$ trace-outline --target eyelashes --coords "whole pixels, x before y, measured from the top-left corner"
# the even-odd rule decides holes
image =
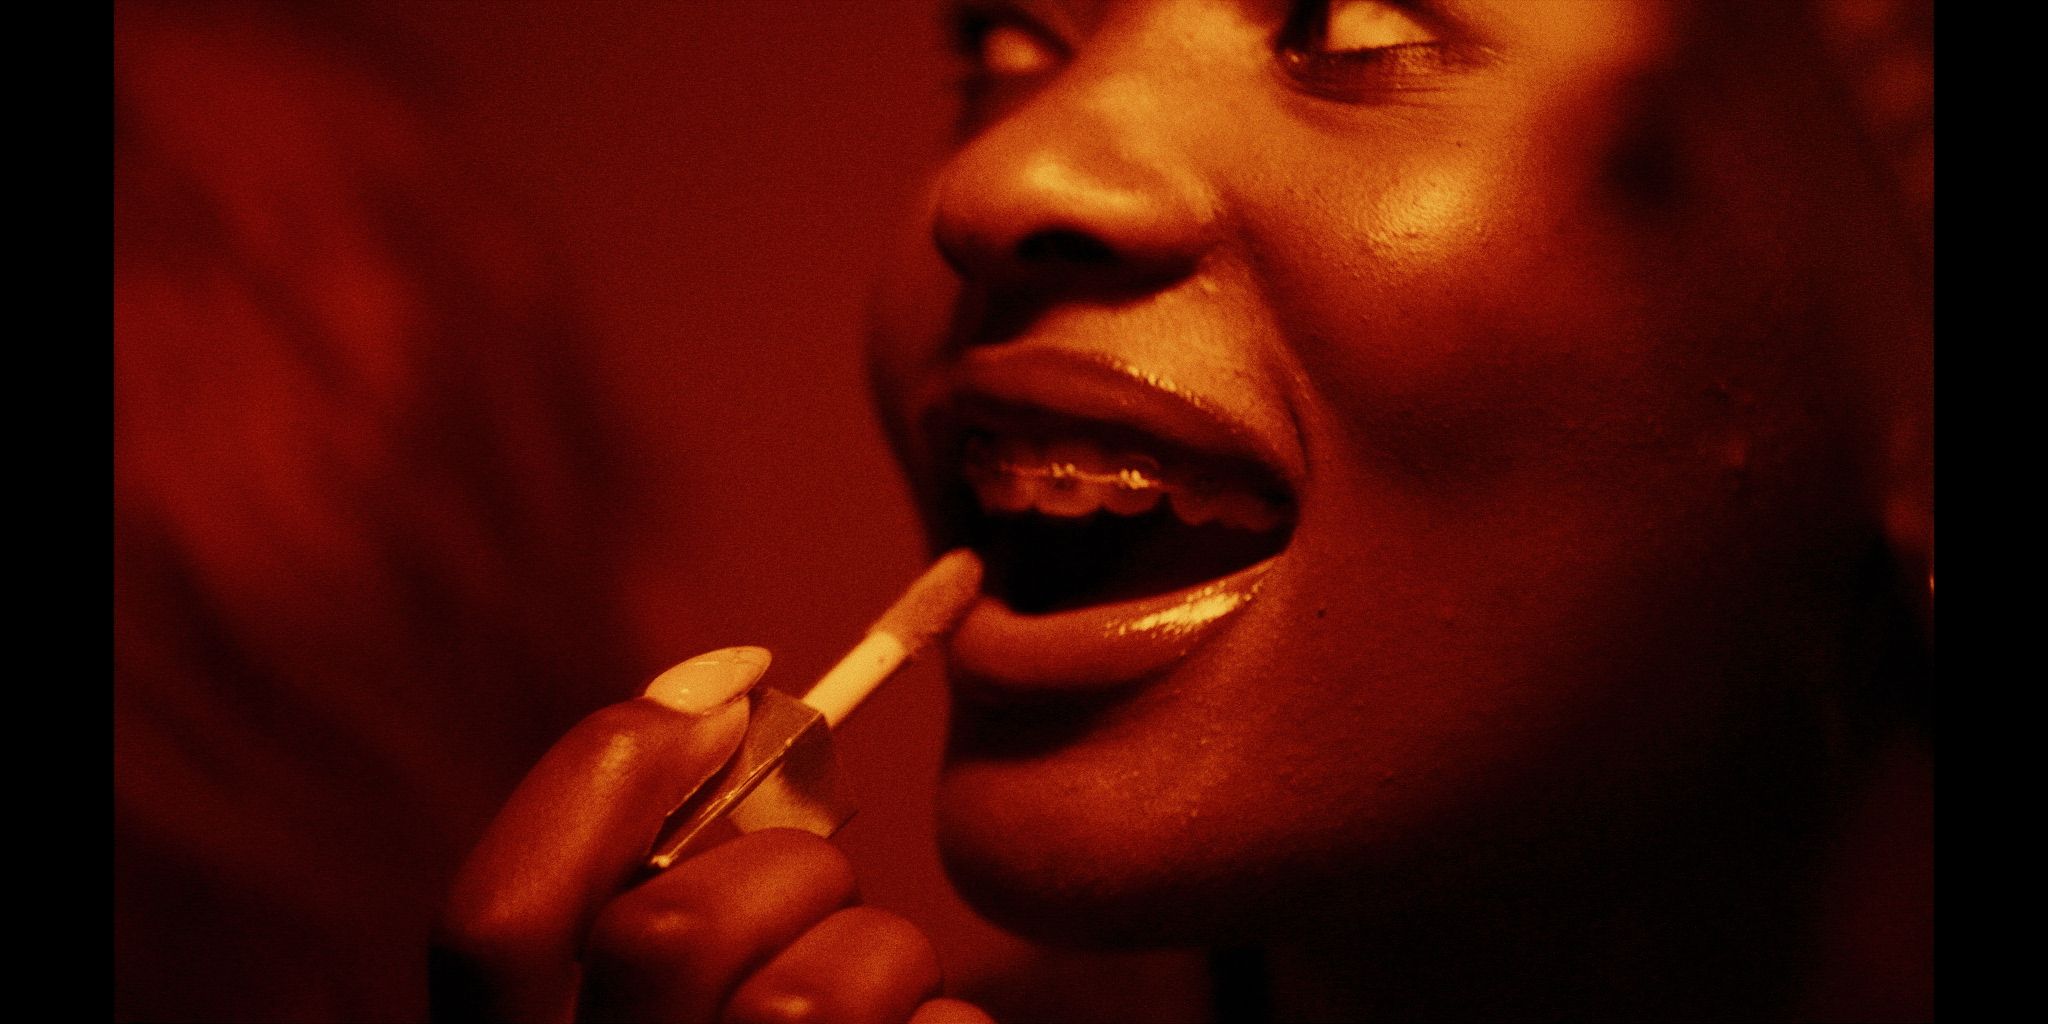
[[[1295,85],[1313,95],[1343,103],[1366,104],[1395,94],[1428,91],[1443,86],[1446,74],[1472,65],[1471,54],[1456,44],[1446,25],[1405,0],[1307,0],[1296,4],[1274,45],[1278,63]]]
[[[1414,0],[1295,0],[1271,45],[1275,65],[1301,91],[1338,102],[1364,104],[1386,95],[1431,90],[1443,84],[1444,73],[1471,66],[1466,47],[1455,45],[1449,26]],[[1075,43],[1049,25],[1066,23],[1055,15],[1051,23],[1031,13],[1037,8],[1020,0],[964,0],[950,12],[949,37],[961,70],[955,86],[962,99],[961,130],[967,133],[998,118],[1067,65]]]
[[[1299,36],[1290,43],[1304,52],[1328,56],[1351,56],[1409,46],[1427,45],[1441,42],[1437,32],[1417,16],[1390,0],[1319,0],[1298,5],[1291,27]]]

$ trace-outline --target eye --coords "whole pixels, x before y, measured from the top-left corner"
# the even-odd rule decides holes
[[[1033,78],[1056,70],[1066,59],[1065,50],[1052,36],[1018,13],[969,7],[957,11],[954,20],[955,49],[966,63],[969,76],[997,82]]]
[[[1386,0],[1334,0],[1324,7],[1318,49],[1325,54],[1383,50],[1402,46],[1438,43],[1438,37],[1415,17]]]
[[[962,101],[958,131],[965,136],[1000,118],[1067,62],[1069,52],[1056,35],[1009,5],[964,5],[954,12],[952,22],[954,49],[964,66],[958,85]]]
[[[1457,65],[1456,55],[1440,24],[1400,0],[1307,0],[1297,4],[1275,44],[1285,70],[1306,90],[1328,98],[1349,102],[1365,102],[1381,94],[1427,89],[1437,85],[1437,75]]]
[[[1057,67],[1061,58],[1056,48],[1041,36],[1018,24],[997,23],[989,26],[980,36],[976,57],[979,65],[987,74],[1000,77],[1029,77],[1043,74]]]

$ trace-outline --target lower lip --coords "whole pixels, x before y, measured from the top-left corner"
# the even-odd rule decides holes
[[[997,598],[983,595],[947,643],[948,668],[957,693],[964,698],[988,703],[1098,693],[1138,684],[1165,672],[1228,629],[1254,601],[1264,579],[1278,557],[1189,589],[1153,597],[1040,615],[1022,615]]]

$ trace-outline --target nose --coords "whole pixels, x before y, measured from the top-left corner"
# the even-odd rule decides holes
[[[938,189],[933,233],[939,250],[963,280],[1004,290],[1139,292],[1162,288],[1194,273],[1216,240],[1216,202],[1194,163],[1169,137],[1168,125],[1156,116],[1162,104],[1138,82],[1111,80],[1055,84],[974,139],[944,168]]]

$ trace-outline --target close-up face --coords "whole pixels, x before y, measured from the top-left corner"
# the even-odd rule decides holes
[[[1078,0],[964,5],[956,14],[966,68],[961,136],[899,244],[876,302],[871,364],[886,421],[937,549],[971,543],[990,564],[986,595],[946,650],[955,708],[938,810],[948,868],[978,907],[1026,931],[1112,940],[1256,933],[1338,891],[1399,903],[1634,822],[1776,750],[1831,672],[1840,582],[1869,539],[1841,331],[1823,271],[1855,260],[1865,185],[1831,171],[1851,148],[1798,20],[1765,3],[1729,24],[1723,5],[1571,0]]]

